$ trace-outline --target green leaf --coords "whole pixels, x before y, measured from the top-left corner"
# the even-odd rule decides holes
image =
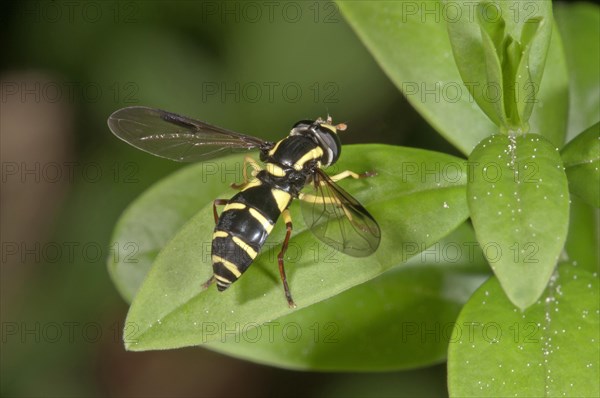
[[[539,16],[537,16],[526,21],[522,31],[520,44],[521,53],[518,58],[519,62],[514,64],[512,69],[513,73],[511,81],[507,80],[508,83],[514,85],[508,87],[513,97],[509,100],[511,106],[515,106],[514,115],[510,115],[512,119],[517,120],[523,128],[524,131],[528,131],[528,122],[533,109],[534,102],[526,100],[530,92],[534,92],[535,87],[540,86],[542,78],[548,48],[550,43],[552,28],[551,19],[547,20]],[[535,40],[542,37],[545,42],[539,47],[540,54],[535,57],[531,54],[535,52]]]
[[[563,2],[555,2],[554,14],[564,43],[564,49],[569,72],[569,107],[567,140],[570,140],[582,131],[600,120],[600,52],[597,40],[593,39],[600,37],[600,9],[597,5],[586,2],[569,3]]]
[[[533,103],[533,110],[529,120],[530,132],[542,135],[557,147],[562,147],[565,140],[567,126],[568,108],[568,89],[569,79],[562,41],[557,27],[554,23],[550,45],[548,50],[546,63],[540,86],[531,85],[527,86],[523,85],[525,91],[522,95],[524,103]]]
[[[392,81],[404,94],[408,100],[423,117],[443,136],[465,154],[469,154],[479,141],[496,132],[497,128],[475,104],[452,59],[452,52],[445,24],[441,23],[446,16],[442,13],[443,5],[440,1],[418,2],[339,1],[339,7],[345,17],[357,34]],[[478,63],[473,63],[472,67],[477,67]]]
[[[599,305],[600,300],[598,278],[581,268],[567,264],[560,265],[542,299],[522,313],[507,300],[497,279],[493,278],[480,287],[463,309],[456,323],[448,355],[448,385],[451,396],[494,396],[544,396],[548,397],[569,396],[598,396],[600,392],[598,380],[600,380]]]
[[[589,204],[595,207],[600,207],[600,123],[597,123],[580,134],[566,145],[561,152],[569,183],[570,191],[581,197]]]
[[[463,58],[474,73],[475,78],[462,78],[456,66],[452,61],[452,51],[456,54],[457,50],[451,46],[444,20],[450,24],[457,21],[457,14],[473,16],[471,26],[459,40],[453,40],[453,46],[465,51],[476,45],[481,54],[481,35],[474,19],[473,2],[452,2],[445,4],[439,1],[417,2],[340,2],[339,6],[345,17],[385,72],[420,114],[443,136],[465,154],[469,154],[481,139],[498,132],[498,128],[474,102],[467,86],[485,87],[485,71],[483,57],[466,54]],[[528,86],[525,101],[533,101],[533,109],[529,123],[530,131],[542,134],[557,146],[561,146],[564,140],[568,102],[567,91],[567,74],[559,34],[553,31],[548,54],[548,60],[540,86]],[[524,2],[508,11],[511,24],[517,19],[520,25],[535,12],[548,11],[547,2]],[[489,92],[487,99],[497,101],[497,94]],[[542,57],[537,51],[531,57]],[[455,11],[465,6],[467,10]],[[552,21],[551,13],[547,20]]]
[[[216,323],[212,331],[220,338],[208,344],[208,348],[252,361],[286,368],[337,371],[379,371],[422,367],[443,361],[446,356],[451,329],[459,311],[477,287],[488,278],[490,272],[481,251],[477,246],[471,225],[465,223],[448,236],[409,260],[407,264],[395,267],[376,278],[319,303],[280,318],[257,329],[239,329],[239,333],[227,333]]]
[[[600,240],[600,210],[589,206],[576,196],[572,196],[570,210],[569,231],[565,248],[568,258],[574,265],[579,266],[588,271],[594,273],[600,272],[600,253],[598,249],[598,243]]]
[[[530,117],[536,103],[541,98],[536,98],[541,84],[547,55],[551,44],[558,47],[561,41],[552,40],[552,9],[550,1],[540,1],[533,3],[526,1],[486,1],[478,3],[475,8],[473,2],[465,1],[460,2],[446,1],[447,9],[455,9],[452,18],[446,18],[455,60],[463,80],[478,104],[488,117],[504,131],[528,131]],[[558,135],[556,143],[560,144],[564,131],[554,128],[538,130],[553,136]],[[566,101],[557,101],[550,97],[544,97],[559,106],[566,107]],[[560,80],[566,89],[566,77]],[[553,67],[552,75],[556,75],[557,67]],[[563,70],[563,77],[567,73]]]
[[[496,135],[481,142],[470,156],[469,179],[467,190],[469,208],[478,240],[487,258],[510,300],[522,310],[534,303],[542,293],[556,265],[567,235],[569,208],[569,197],[566,176],[557,149],[541,136],[532,134],[517,137]]]
[[[508,125],[507,114],[505,107],[504,78],[505,70],[510,73],[511,68],[503,68],[502,62],[506,59],[511,59],[509,50],[519,45],[510,36],[505,40],[505,23],[503,18],[497,18],[494,24],[490,19],[483,17],[484,13],[481,9],[482,5],[487,3],[479,3],[477,9],[477,17],[480,27],[483,50],[485,62],[480,64],[485,66],[485,76],[480,76],[479,84],[476,86],[469,84],[467,86],[481,108],[492,121],[499,126],[504,126]],[[493,87],[498,95],[496,100],[491,100],[484,97],[484,90],[488,90]],[[468,70],[471,68],[465,68],[461,62],[457,63],[462,76],[468,76]],[[453,26],[463,27],[460,25],[456,25],[451,22],[448,26],[451,40],[455,37]],[[464,59],[462,54],[455,51],[455,59],[458,60]],[[473,43],[474,48],[471,50],[478,50],[478,43]],[[472,82],[472,80],[465,80],[465,82]]]
[[[343,186],[367,207],[380,224],[382,232],[381,246],[375,254],[367,258],[348,257],[318,242],[306,228],[295,204],[291,208],[295,228],[286,260],[289,285],[299,309],[333,296],[353,286],[371,279],[404,260],[412,248],[398,242],[416,242],[419,247],[426,248],[456,228],[468,215],[465,197],[465,161],[451,156],[420,150],[379,145],[346,146],[337,171],[352,169],[357,171],[376,170],[379,175],[369,179],[341,182]],[[241,279],[225,292],[219,294],[214,287],[202,292],[201,285],[213,273],[210,261],[210,245],[213,227],[212,204],[208,204],[180,229],[161,251],[133,302],[128,315],[125,333],[126,347],[132,350],[162,349],[201,344],[217,338],[201,331],[208,321],[231,328],[237,325],[260,324],[291,313],[284,299],[275,260],[283,234],[282,226],[275,228],[262,253]],[[220,160],[225,170],[240,170],[242,156]],[[204,165],[192,166],[201,182]],[[146,213],[146,217],[153,218],[154,214]],[[164,228],[160,223],[155,228]]]

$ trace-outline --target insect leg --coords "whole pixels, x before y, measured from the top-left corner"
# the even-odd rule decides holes
[[[290,290],[288,285],[284,267],[284,256],[287,249],[292,230],[292,220],[288,209],[285,209],[282,213],[282,215],[286,225],[286,235],[282,245],[282,248],[278,255],[278,260],[279,270],[282,281],[284,288],[285,294],[288,304],[291,309],[297,307],[292,298]]]
[[[218,205],[222,206],[227,204],[229,200],[225,199],[215,199],[213,202],[213,213],[215,221],[215,225],[218,221],[219,215],[218,215],[216,207]]]
[[[335,175],[330,177],[332,181],[336,182],[346,178],[349,177],[356,179],[371,177],[377,175],[377,173],[373,171],[363,172],[365,173],[358,174],[349,170],[347,170]]]
[[[207,281],[202,284],[202,288],[205,289],[206,289],[216,281],[216,279],[214,275],[207,280]]]
[[[352,220],[352,215],[348,211],[346,207],[342,205],[341,201],[337,197],[333,196],[329,197],[321,196],[317,196],[309,194],[300,193],[298,199],[304,201],[314,204],[318,204],[333,205],[337,207],[342,209],[348,219]]]
[[[299,200],[305,201],[310,203],[321,204],[329,204],[340,205],[340,200],[335,197],[317,196],[310,194],[300,193],[298,197]]]
[[[300,193],[298,197],[301,200],[317,204],[333,204],[341,207],[341,203],[337,197],[333,196],[329,197],[325,196],[317,196],[310,194]],[[330,177],[332,181],[336,182],[346,178],[351,177],[357,179],[372,177],[377,175],[377,173],[373,171],[368,171],[360,174],[353,172],[349,170],[345,170],[345,171]],[[326,182],[323,180],[319,180],[318,183],[321,186],[325,186]]]
[[[247,166],[250,165],[253,169],[251,173],[252,177],[254,177],[262,170],[261,166],[250,156],[248,155],[244,157],[243,170],[243,182],[238,184],[239,183],[231,183],[231,187],[235,189],[241,189],[248,184],[250,180],[247,174]]]

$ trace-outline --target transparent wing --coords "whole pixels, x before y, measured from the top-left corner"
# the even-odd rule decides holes
[[[158,156],[181,162],[191,162],[204,160],[221,155],[226,152],[242,149],[265,148],[272,144],[255,137],[248,136],[214,126],[194,119],[157,109],[139,106],[119,109],[108,118],[108,126],[116,136],[137,148]]]
[[[334,182],[322,170],[318,169],[314,176],[313,181],[304,188],[300,200],[303,216],[308,227],[320,240],[339,251],[355,257],[363,257],[372,254],[379,245],[381,237],[380,229],[376,221],[358,201]]]

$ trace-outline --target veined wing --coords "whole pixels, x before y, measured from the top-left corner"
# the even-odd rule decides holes
[[[301,209],[306,223],[310,230],[322,241],[339,251],[355,257],[364,257],[370,255],[378,248],[381,237],[380,229],[377,223],[364,207],[353,197],[336,184],[330,177],[318,168],[312,182],[305,187],[300,197]]]
[[[139,149],[158,156],[181,162],[203,161],[223,154],[227,152],[243,149],[247,150],[256,148],[265,149],[273,144],[259,138],[241,134],[208,124],[194,119],[157,109],[140,106],[133,106],[118,110],[111,115],[108,120],[109,127],[114,134],[124,141]]]

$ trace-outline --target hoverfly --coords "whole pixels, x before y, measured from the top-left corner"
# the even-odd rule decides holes
[[[376,221],[358,201],[340,187],[335,182],[347,177],[358,178],[371,176],[375,173],[358,174],[348,170],[330,177],[322,170],[338,161],[341,151],[341,144],[337,133],[346,129],[345,123],[333,125],[331,119],[303,120],[294,124],[288,136],[276,143],[234,132],[183,116],[161,110],[139,106],[132,106],[115,111],[108,119],[109,128],[119,138],[137,148],[157,156],[181,162],[204,161],[231,151],[258,149],[264,169],[250,155],[244,158],[243,183],[230,185],[240,191],[230,199],[217,199],[212,203],[216,226],[213,233],[211,255],[214,275],[203,285],[207,287],[216,281],[218,291],[223,291],[239,278],[257,256],[281,214],[285,222],[286,233],[278,259],[279,271],[289,307],[295,307],[285,274],[284,257],[292,231],[292,220],[288,208],[293,199],[299,199],[303,216],[309,229],[322,241],[339,251],[355,257],[368,256],[376,250],[380,242],[380,230]],[[252,167],[251,178],[247,174],[247,166]],[[225,206],[219,217],[217,206]]]

